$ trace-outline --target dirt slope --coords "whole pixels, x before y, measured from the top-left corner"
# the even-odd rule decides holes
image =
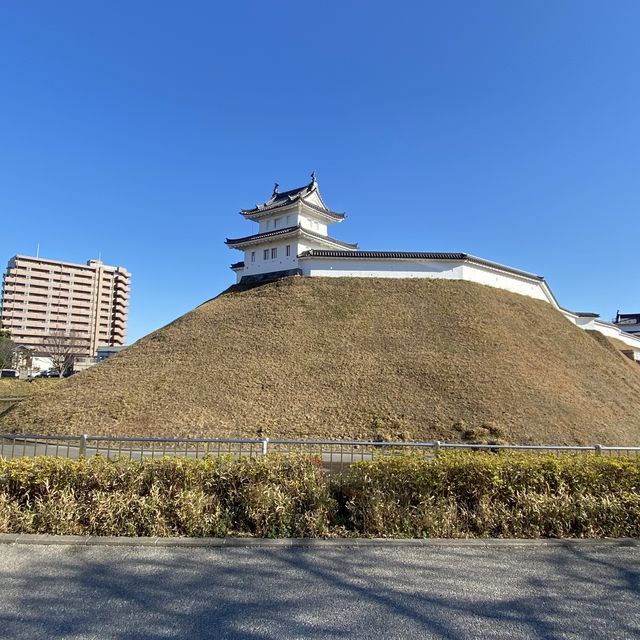
[[[245,291],[230,290],[143,339],[120,354],[5,412],[0,418],[0,429],[13,431],[134,435],[209,436],[244,436],[469,440],[497,438],[512,442],[640,444],[640,370],[609,346],[573,325],[544,302],[466,282],[423,280],[293,278]]]

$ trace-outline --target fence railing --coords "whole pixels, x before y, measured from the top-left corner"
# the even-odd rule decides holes
[[[498,452],[505,451],[518,451],[533,454],[547,453],[622,456],[640,456],[640,447],[623,447],[596,445],[587,446],[543,445],[507,445],[430,442],[389,442],[317,440],[198,438],[194,439],[115,437],[83,435],[72,436],[23,434],[0,434],[0,457],[47,456],[77,458],[99,455],[112,459],[123,458],[131,460],[169,456],[196,458],[215,457],[223,455],[256,457],[273,451],[285,454],[300,452],[316,456],[321,460],[324,468],[332,473],[341,472],[354,462],[409,450],[422,452],[426,456],[435,456],[440,450],[456,449]]]

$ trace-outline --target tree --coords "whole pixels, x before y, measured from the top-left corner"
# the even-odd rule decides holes
[[[14,364],[16,344],[11,339],[9,332],[0,328],[0,369],[11,368]]]
[[[58,372],[61,378],[66,370],[72,368],[76,357],[82,354],[83,350],[82,341],[77,331],[52,330],[43,340],[42,349],[45,354],[51,359],[53,366]]]

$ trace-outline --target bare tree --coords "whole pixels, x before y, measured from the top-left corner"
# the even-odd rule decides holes
[[[43,351],[51,360],[54,368],[58,370],[59,375],[61,378],[66,370],[72,368],[76,357],[82,354],[83,350],[82,339],[76,331],[53,330],[44,338],[42,346]]]

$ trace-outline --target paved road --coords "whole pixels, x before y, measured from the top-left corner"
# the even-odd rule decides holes
[[[110,639],[213,638],[254,639],[320,638],[484,638],[631,638],[640,636],[640,546],[604,542],[593,545],[497,547],[482,548],[463,544],[439,547],[209,548],[0,545],[0,636],[13,639],[56,638],[106,638]]]

